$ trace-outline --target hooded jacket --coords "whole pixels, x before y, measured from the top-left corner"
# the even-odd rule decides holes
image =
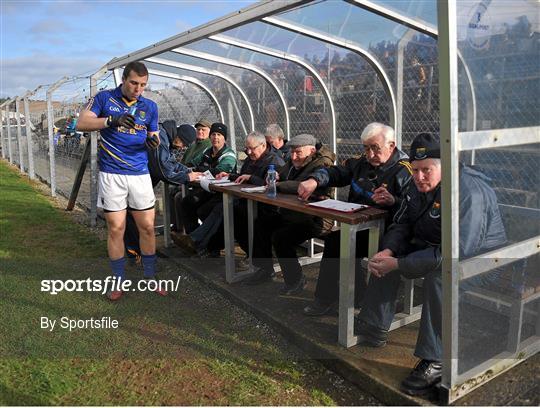
[[[321,167],[328,167],[333,165],[335,158],[335,154],[323,145],[311,156],[307,158],[300,169],[296,169],[290,159],[278,170],[279,180],[276,184],[277,190],[282,193],[293,194],[297,194],[299,184],[309,178],[309,176]],[[281,208],[279,210],[283,218],[291,222],[302,223],[313,223],[320,228],[320,233],[325,233],[330,231],[334,223],[330,220]],[[330,188],[326,187],[316,189],[314,194],[323,199],[330,197]]]
[[[196,170],[200,172],[210,171],[210,173],[214,176],[221,172],[232,173],[236,171],[237,163],[236,153],[231,148],[225,145],[213,156],[213,147],[210,147],[204,151],[200,163],[196,166]]]
[[[405,276],[409,278],[421,277],[441,266],[441,197],[440,184],[432,192],[422,193],[418,191],[415,184],[411,183],[391,226],[383,238],[382,248],[390,248],[398,259],[399,270]],[[469,167],[460,165],[460,226],[459,231],[460,259],[471,257],[503,246],[506,242],[506,235],[494,190],[487,184],[490,180],[487,176]]]
[[[383,164],[379,166],[372,166],[364,155],[346,160],[344,164],[320,169],[309,176],[316,180],[319,187],[341,187],[350,186],[348,200],[350,202],[368,205],[384,209],[389,210],[392,216],[395,211],[399,208],[403,195],[407,188],[411,180],[411,169],[407,154],[396,148],[388,160]],[[376,204],[371,198],[371,192],[375,189],[384,185],[393,196],[396,203],[391,207],[383,207]]]
[[[178,163],[175,157],[171,152],[172,141],[176,134],[176,124],[174,120],[165,120],[159,127],[159,135],[161,143],[156,149],[147,148],[149,169],[153,184],[154,186],[160,181],[167,182],[173,184],[186,184],[189,180],[189,175],[190,171],[185,165]]]

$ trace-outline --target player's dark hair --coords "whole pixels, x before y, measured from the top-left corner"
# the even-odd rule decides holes
[[[127,64],[124,69],[122,76],[123,79],[127,79],[132,70],[133,71],[137,74],[137,75],[142,77],[145,76],[149,76],[148,71],[144,63],[138,61],[134,61]]]

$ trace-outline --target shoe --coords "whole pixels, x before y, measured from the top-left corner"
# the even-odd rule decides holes
[[[153,291],[154,292],[161,296],[167,296],[168,294],[168,292],[160,287],[159,282],[158,283]],[[152,281],[152,280],[157,282],[157,277],[153,276],[155,277],[149,278],[144,278],[147,282],[147,288],[148,286],[148,281]]]
[[[251,265],[251,264],[248,257],[245,257],[236,263],[236,270],[239,271],[246,271],[250,269]]]
[[[215,258],[219,258],[221,255],[219,250],[208,250],[207,248],[203,248],[201,249],[197,249],[197,254],[196,254],[190,257],[193,259],[202,259]]]
[[[413,396],[424,395],[432,391],[433,387],[441,381],[442,373],[442,363],[437,361],[433,361],[422,359],[416,365],[409,375],[401,384],[401,389],[406,393]]]
[[[123,294],[123,292],[121,291],[115,291],[111,290],[106,293],[106,297],[110,300],[113,301],[118,301]]]
[[[264,269],[255,267],[255,273],[244,280],[243,283],[247,285],[256,285],[272,281],[273,277],[275,276],[275,272],[269,273],[265,270]]]
[[[286,284],[281,288],[279,294],[284,296],[288,296],[300,294],[303,291],[307,284],[306,279],[304,275],[302,275],[300,279],[294,284],[290,285]]]
[[[196,246],[194,242],[190,236],[186,234],[181,234],[175,233],[170,235],[172,239],[176,245],[193,253],[197,252]]]
[[[358,337],[358,344],[360,345],[378,348],[386,345],[388,336],[388,331],[379,328],[359,320],[355,319],[355,333]]]
[[[314,302],[303,309],[303,314],[307,316],[319,316],[330,315],[333,309],[335,302],[329,303],[324,302],[316,298],[315,298]]]

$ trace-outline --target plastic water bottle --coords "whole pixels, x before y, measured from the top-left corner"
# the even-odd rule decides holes
[[[277,195],[276,185],[277,173],[273,164],[271,164],[268,168],[266,179],[267,187],[267,196],[271,198],[275,198]]]

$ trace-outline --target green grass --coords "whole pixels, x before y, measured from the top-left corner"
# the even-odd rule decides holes
[[[162,298],[152,293],[130,293],[116,303],[109,302],[100,294],[89,292],[64,292],[54,296],[40,291],[41,279],[68,279],[105,278],[109,272],[105,243],[83,227],[73,222],[68,214],[56,208],[25,179],[0,162],[0,305],[2,316],[0,335],[0,405],[325,405],[335,405],[340,391],[333,388],[328,379],[329,373],[318,364],[298,357],[281,338],[268,338],[268,332],[252,318],[191,278],[185,278],[179,291]],[[83,318],[110,316],[120,322],[117,330],[46,331],[40,328],[40,316]],[[161,278],[176,278],[179,272],[163,261]],[[133,265],[128,271],[128,277],[135,279],[143,273]]]

